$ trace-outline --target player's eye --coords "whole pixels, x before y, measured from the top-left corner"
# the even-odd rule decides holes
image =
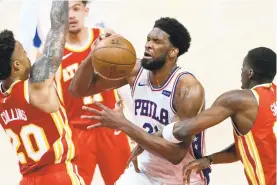
[[[73,11],[74,10],[75,11],[79,11],[80,9],[78,7],[74,7]]]
[[[155,43],[159,43],[161,41],[159,39],[155,38],[152,39]]]

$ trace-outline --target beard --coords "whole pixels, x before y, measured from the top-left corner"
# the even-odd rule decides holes
[[[143,58],[141,61],[141,64],[143,68],[148,70],[153,71],[157,70],[163,67],[166,61],[167,56],[165,55],[162,56],[156,59],[149,59],[151,60]]]

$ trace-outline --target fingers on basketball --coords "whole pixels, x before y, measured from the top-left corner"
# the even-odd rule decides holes
[[[101,77],[110,80],[120,80],[124,78],[131,73],[136,63],[137,58],[136,57],[136,52],[134,46],[126,39],[118,35],[112,35],[107,37],[106,37],[100,41],[94,49],[93,56],[91,61],[92,65]]]

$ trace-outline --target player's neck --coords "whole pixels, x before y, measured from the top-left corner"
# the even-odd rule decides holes
[[[270,83],[272,83],[272,80],[264,80],[262,81],[251,81],[249,85],[249,89],[250,89],[258,85]]]
[[[17,81],[17,80],[11,77],[7,78],[7,79],[2,81],[2,83],[1,88],[2,92],[6,92],[15,81]]]
[[[75,46],[77,45],[82,46],[86,43],[89,36],[88,28],[84,28],[82,29],[81,30],[81,31],[75,34],[76,33],[70,33],[70,31],[67,35],[66,43],[70,45],[75,45]]]
[[[152,85],[158,87],[162,86],[167,80],[168,78],[172,73],[177,66],[176,64],[173,66],[167,66],[166,64],[160,69],[155,71],[151,71],[150,74],[150,80]]]

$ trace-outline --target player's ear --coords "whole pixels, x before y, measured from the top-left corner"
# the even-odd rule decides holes
[[[15,60],[12,64],[12,65],[15,70],[19,70],[20,68],[20,62],[17,60]]]
[[[172,58],[176,58],[178,56],[179,50],[178,48],[173,47],[169,53],[169,56]]]
[[[88,16],[89,10],[88,4],[87,6],[86,4],[85,10],[86,16]]]
[[[249,72],[249,79],[251,79],[252,78],[254,74],[254,70],[252,69],[250,69]]]

